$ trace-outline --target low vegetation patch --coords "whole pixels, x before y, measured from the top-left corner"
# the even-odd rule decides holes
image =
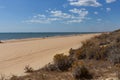
[[[120,32],[116,31],[118,32],[114,32],[107,34],[109,33],[105,34],[100,35],[102,36],[97,36],[89,40],[85,41],[82,43],[83,45],[82,47],[76,50],[71,51],[73,50],[70,51],[73,53],[75,53],[71,55],[73,56],[74,54],[75,58],[76,58],[80,60],[83,59],[87,59],[102,60],[108,60],[113,62],[114,63],[120,63],[119,61],[120,57],[120,34],[117,33],[120,33]]]
[[[73,71],[74,72],[72,72],[75,79],[76,80],[81,80],[92,79],[92,76],[89,71],[86,67],[82,65],[83,66],[80,65],[78,66],[76,66]]]
[[[70,60],[70,59],[67,55],[61,54],[57,54],[55,55],[53,61],[54,59],[54,63],[58,68],[58,69],[62,71],[66,71],[71,67],[72,63]]]
[[[42,70],[49,71],[60,71],[57,65],[50,63],[49,63],[43,67]]]
[[[30,73],[34,72],[34,69],[28,65],[26,67],[25,65],[24,71],[25,69],[25,73]]]
[[[93,76],[90,72],[86,66],[85,66],[83,61],[75,61],[72,66],[72,74],[75,80],[87,80],[85,79],[89,80],[94,78],[91,76]]]

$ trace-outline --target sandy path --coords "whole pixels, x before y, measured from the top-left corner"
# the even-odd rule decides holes
[[[41,39],[22,40],[9,42],[10,41],[0,44],[0,74],[4,74],[9,75],[13,74],[22,75],[24,71],[24,67],[27,65],[29,65],[33,67],[35,69],[39,69],[37,68],[42,67],[46,64],[52,61],[52,57],[56,54],[62,53],[66,53],[67,54],[70,48],[76,48],[81,46],[81,41],[83,41],[92,37],[96,35],[99,35],[97,34],[88,34],[84,35],[73,36],[61,37],[56,37]]]

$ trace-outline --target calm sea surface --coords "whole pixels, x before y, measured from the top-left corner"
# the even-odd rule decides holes
[[[46,37],[59,36],[72,35],[83,34],[94,33],[96,32],[58,32],[60,33],[56,32],[58,33],[53,32],[55,33],[51,32],[46,33],[48,32],[44,33],[0,33],[0,40],[6,40],[15,39],[19,39],[32,38],[41,38]]]

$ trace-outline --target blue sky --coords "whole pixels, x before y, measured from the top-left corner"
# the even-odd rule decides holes
[[[0,0],[0,32],[91,32],[110,31],[120,28],[120,0]]]

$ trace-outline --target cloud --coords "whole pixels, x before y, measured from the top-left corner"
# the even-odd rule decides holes
[[[50,11],[51,15],[51,16],[61,18],[70,18],[72,16],[69,14],[61,12],[63,11],[57,10],[59,11],[55,10],[57,11]]]
[[[103,20],[99,18],[99,19],[96,20],[99,22],[101,22]]]
[[[84,8],[79,9],[75,8],[70,10],[69,11],[73,13],[78,14],[79,17],[84,18],[89,12]]]
[[[68,0],[70,3],[70,5],[75,6],[87,6],[98,7],[103,5],[98,2],[96,1],[98,0]]]
[[[111,3],[117,1],[115,0],[106,0],[106,3]]]
[[[58,18],[52,17],[54,18],[50,17],[48,17],[45,15],[39,14],[32,17],[32,18],[24,21],[24,22],[31,23],[51,23],[51,22],[59,20]]]
[[[73,23],[78,23],[82,22],[86,19],[89,19],[85,17],[87,16],[89,12],[84,8],[79,9],[75,8],[70,10],[68,10],[72,13],[77,14],[77,16],[75,16],[70,20],[67,22],[71,23],[75,22]]]
[[[107,12],[111,11],[111,8],[106,8],[106,10]]]
[[[46,16],[44,15],[39,14],[35,16],[32,17],[35,18],[46,18]]]
[[[70,10],[69,11],[73,13],[79,14],[79,16],[86,16],[88,13],[88,11],[84,8],[79,9],[75,8]]]
[[[94,14],[97,15],[98,13],[99,12],[95,11]]]
[[[47,11],[49,15],[46,15],[38,14],[34,16],[30,19],[24,21],[24,22],[31,23],[50,23],[54,22],[61,23],[68,23],[66,24],[73,23],[78,23],[82,22],[87,19],[89,18],[85,17],[88,15],[88,11],[86,9],[82,8],[81,9],[73,8],[75,9],[71,9],[70,8],[69,13],[66,13],[59,10],[55,10]]]

